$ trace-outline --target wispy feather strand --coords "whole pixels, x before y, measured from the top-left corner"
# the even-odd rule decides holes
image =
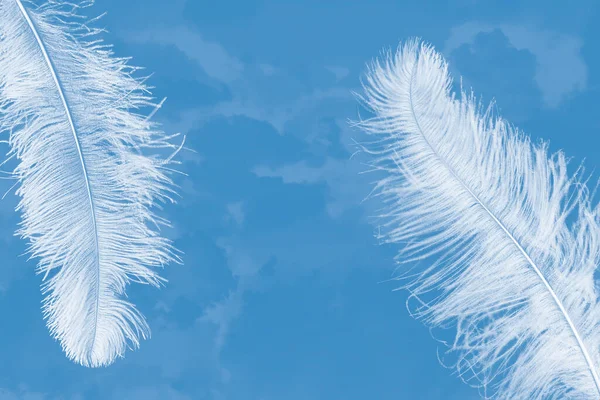
[[[375,192],[385,204],[381,222],[382,240],[403,245],[397,260],[401,263],[427,262],[429,266],[401,276],[410,292],[409,304],[415,304],[414,315],[432,327],[456,327],[455,339],[449,342],[446,355],[455,357],[455,366],[463,379],[483,387],[487,396],[503,399],[600,399],[600,308],[594,274],[600,261],[600,219],[580,178],[568,176],[565,156],[560,152],[550,155],[545,143],[535,144],[504,120],[494,115],[492,108],[483,109],[472,95],[453,96],[446,61],[430,46],[414,39],[370,66],[364,84],[364,94],[360,99],[375,115],[356,123],[377,140],[367,149],[373,155],[375,168],[386,174],[377,184]]]
[[[152,105],[148,90],[141,80],[132,76],[135,71],[124,58],[117,58],[98,37],[100,30],[89,26],[77,11],[92,2],[75,4],[51,0],[40,5],[18,0],[0,0],[0,131],[9,132],[10,156],[19,159],[14,174],[20,183],[17,193],[21,198],[18,208],[22,214],[22,222],[18,233],[29,240],[31,256],[39,258],[38,271],[45,277],[43,311],[52,335],[59,340],[68,357],[78,363],[91,367],[107,365],[123,354],[127,346],[137,347],[141,338],[149,337],[149,328],[143,317],[134,306],[123,298],[127,284],[131,281],[159,285],[161,280],[155,269],[179,258],[168,239],[158,235],[158,226],[168,223],[152,211],[155,205],[170,200],[173,192],[166,162],[158,155],[174,147],[167,136],[137,111]]]

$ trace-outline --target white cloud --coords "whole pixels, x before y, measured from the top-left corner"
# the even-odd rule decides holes
[[[230,291],[225,298],[205,308],[202,316],[196,322],[212,324],[217,328],[214,337],[214,356],[216,360],[222,382],[227,383],[230,378],[230,372],[225,366],[221,365],[220,354],[225,344],[233,323],[241,315],[244,305],[244,297],[246,293],[256,290],[260,283],[260,271],[267,262],[268,258],[253,254],[232,238],[219,238],[216,243],[225,250],[229,269],[236,280],[236,288]]]
[[[217,245],[225,251],[228,266],[233,276],[243,280],[249,280],[256,276],[262,267],[268,260],[256,256],[248,251],[244,251],[244,247],[240,245],[239,241],[233,238],[217,238]]]
[[[312,184],[322,182],[327,184],[330,189],[330,198],[327,203],[327,212],[333,218],[339,217],[348,209],[359,205],[362,197],[366,195],[365,191],[360,190],[360,185],[363,183],[358,175],[359,171],[356,164],[350,160],[339,160],[331,158],[327,158],[324,164],[317,166],[309,166],[306,161],[302,161],[274,168],[258,165],[251,171],[258,177],[280,177],[284,183]]]
[[[220,353],[225,343],[226,338],[229,333],[232,322],[240,316],[243,306],[243,297],[244,291],[243,287],[239,286],[236,290],[230,292],[226,298],[220,302],[218,302],[207,308],[200,320],[204,322],[209,322],[217,326],[217,332],[215,336],[215,352]]]
[[[256,166],[251,170],[257,177],[277,177],[282,179],[283,183],[290,184],[313,184],[321,182],[326,183],[329,188],[329,198],[327,202],[327,212],[333,219],[340,216],[347,210],[359,206],[361,202],[367,196],[371,186],[371,177],[360,173],[368,169],[357,160],[349,158],[345,159],[337,159],[328,156],[321,165],[315,166],[309,165],[305,160],[276,167],[261,165]],[[351,147],[351,138],[352,132],[345,121],[335,121],[342,134],[342,143],[349,152],[355,152],[355,148]]]
[[[114,394],[114,398],[130,400],[161,400],[165,399],[174,400],[192,400],[192,397],[182,393],[174,389],[167,385],[161,384],[163,385],[155,385],[129,388],[116,391]]]
[[[536,57],[537,63],[535,81],[542,93],[544,103],[547,107],[554,108],[560,105],[566,96],[574,92],[585,90],[587,82],[587,67],[581,55],[582,40],[571,35],[525,26],[513,24],[491,24],[476,22],[468,22],[452,29],[450,35],[445,44],[444,53],[448,55],[463,44],[472,44],[478,34],[491,32],[499,28],[514,47],[519,50],[528,50]]]
[[[123,36],[123,39],[133,43],[151,43],[174,46],[199,65],[209,77],[228,86],[233,98],[213,106],[182,110],[175,121],[166,121],[169,130],[185,133],[199,124],[215,116],[243,116],[270,123],[278,132],[283,133],[285,124],[297,116],[314,109],[331,100],[354,101],[350,88],[335,87],[316,89],[308,93],[298,93],[297,90],[302,88],[292,83],[286,100],[282,101],[280,92],[295,80],[276,66],[259,62],[254,65],[246,65],[219,44],[207,40],[199,33],[184,26],[175,27],[159,28],[130,32]],[[325,68],[335,76],[336,82],[345,78],[349,73],[348,68],[337,66],[326,66]]]
[[[258,65],[259,69],[262,71],[265,76],[271,76],[277,73],[278,71],[278,69],[273,66],[269,64],[264,63]]]
[[[348,68],[340,66],[326,66],[326,69],[334,75],[337,82],[341,81],[349,75],[350,71]]]
[[[18,389],[14,391],[2,388],[0,388],[0,400],[48,400],[49,398],[48,396],[42,393],[35,392],[29,391],[27,387],[21,384]]]
[[[171,45],[176,47],[192,60],[202,67],[208,76],[221,82],[228,84],[240,78],[244,69],[243,63],[236,58],[230,55],[220,44],[209,41],[205,39],[198,33],[184,26],[178,26],[167,28],[151,29],[144,31],[134,32],[124,35],[124,39],[134,43],[145,43],[150,42],[165,45]]]
[[[297,116],[323,106],[326,101],[354,101],[350,88],[334,87],[326,89],[317,89],[307,94],[299,96],[295,99],[284,102],[272,102],[267,98],[260,96],[255,88],[249,87],[249,85],[234,86],[234,99],[230,101],[221,103],[216,106],[204,111],[194,110],[191,115],[194,120],[216,116],[243,116],[270,123],[279,133],[283,134],[286,123]]]
[[[226,220],[235,222],[238,226],[242,225],[245,219],[244,204],[241,200],[237,202],[229,203],[226,205],[227,211]]]

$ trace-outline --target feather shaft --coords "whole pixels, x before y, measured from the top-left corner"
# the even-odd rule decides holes
[[[418,272],[409,272],[399,277],[410,294],[407,302],[412,315],[433,328],[455,328],[455,339],[443,341],[462,379],[467,382],[478,381],[489,396],[501,399],[600,399],[600,289],[594,279],[600,261],[600,207],[592,205],[589,191],[581,180],[581,168],[572,177],[567,174],[566,159],[562,151],[549,156],[546,143],[535,144],[504,120],[493,115],[491,106],[483,112],[473,96],[461,91],[459,99],[450,91],[452,83],[445,60],[430,46],[415,40],[402,45],[394,55],[387,54],[384,61],[373,61],[366,76],[365,94],[358,97],[374,115],[357,123],[366,133],[380,137],[364,151],[375,156],[374,169],[386,175],[376,183],[373,193],[384,200],[378,237],[385,242],[403,244],[397,258],[400,263],[431,263]]]
[[[67,100],[61,84],[51,59],[42,40],[39,35],[36,28],[27,11],[20,0],[15,0],[37,43],[38,44],[56,87],[57,91],[64,109],[66,118],[68,122],[74,141],[80,161],[90,206],[90,212],[94,234],[94,242],[96,258],[96,268],[97,282],[95,299],[93,333],[93,339],[89,345],[90,351],[93,350],[96,340],[99,299],[100,281],[100,255],[98,245],[98,232],[93,198],[86,165],[80,143]]]
[[[79,10],[91,5],[91,1],[76,3],[53,1],[38,4],[24,0],[0,0],[0,131],[9,133],[10,155],[19,161],[13,173],[20,185],[15,193],[21,198],[17,209],[23,215],[17,234],[28,240],[31,258],[39,258],[37,272],[43,275],[42,292],[44,296],[42,311],[52,336],[59,341],[68,358],[84,366],[95,367],[109,365],[129,348],[139,347],[140,340],[149,337],[150,331],[145,319],[135,306],[124,298],[127,286],[132,282],[159,286],[164,281],[154,269],[181,260],[171,241],[159,234],[159,228],[170,223],[154,213],[155,205],[173,201],[174,189],[170,176],[173,157],[181,147],[170,142],[178,135],[165,135],[150,118],[155,111],[143,116],[138,110],[156,106],[143,79],[133,77],[137,68],[128,65],[128,59],[115,57],[110,47],[97,37],[104,30],[88,25],[94,21],[78,14]]]
[[[473,198],[485,211],[494,222],[498,225],[514,244],[519,251],[527,261],[548,292],[559,309],[572,332],[583,355],[590,371],[593,377],[598,395],[600,398],[600,379],[589,354],[588,350],[583,342],[579,333],[563,304],[557,296],[555,292],[536,264],[515,237],[484,203],[463,181],[455,172],[453,168],[441,157],[432,145],[420,125],[419,119],[415,111],[412,97],[413,93],[413,79],[417,63],[413,67],[410,80],[409,93],[411,111],[415,121],[418,130],[431,151],[450,172],[453,177]]]

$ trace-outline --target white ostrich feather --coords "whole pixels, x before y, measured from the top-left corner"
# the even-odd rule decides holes
[[[375,116],[356,123],[376,139],[368,151],[374,155],[374,166],[386,175],[377,183],[375,192],[385,204],[381,229],[384,242],[403,244],[398,258],[400,263],[412,263],[418,260],[428,265],[417,272],[401,276],[417,305],[413,314],[432,328],[455,328],[456,337],[447,344],[447,356],[454,356],[454,365],[463,379],[484,387],[486,396],[502,399],[600,399],[600,308],[594,275],[600,260],[600,217],[579,174],[569,177],[564,153],[549,154],[545,143],[534,144],[504,120],[493,115],[491,108],[482,109],[472,95],[453,96],[446,61],[430,46],[413,39],[369,67],[361,99]]]
[[[124,353],[126,347],[137,347],[141,338],[149,337],[149,328],[140,312],[124,298],[126,285],[131,281],[159,285],[161,280],[155,269],[179,258],[170,241],[158,234],[158,226],[167,223],[152,211],[160,202],[171,201],[173,191],[166,164],[170,159],[163,160],[156,148],[170,149],[174,147],[156,125],[135,111],[152,105],[148,90],[141,80],[133,77],[136,68],[128,66],[126,59],[115,57],[110,48],[98,38],[99,29],[91,28],[90,21],[78,15],[78,9],[91,4],[48,1],[40,5],[18,0],[0,0],[0,131],[9,132],[10,156],[19,160],[14,172],[19,184],[17,191],[22,220],[18,233],[29,240],[31,256],[39,259],[38,272],[45,274],[43,312],[52,336],[58,339],[68,357],[81,365],[93,367],[108,365]]]

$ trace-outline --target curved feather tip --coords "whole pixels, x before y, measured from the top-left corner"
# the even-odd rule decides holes
[[[115,57],[110,47],[97,38],[101,30],[89,26],[77,11],[91,2],[77,4],[53,1],[38,5],[18,0],[0,0],[0,131],[9,131],[10,156],[19,159],[14,174],[20,185],[17,191],[22,220],[18,233],[29,240],[31,256],[39,259],[38,272],[45,275],[43,312],[52,336],[59,340],[68,358],[85,366],[96,367],[110,364],[129,347],[138,347],[140,340],[149,336],[149,328],[144,318],[132,304],[124,299],[126,285],[132,281],[158,286],[162,281],[155,269],[180,258],[170,241],[158,234],[158,227],[167,223],[152,211],[158,203],[169,201],[174,193],[165,160],[174,146],[155,124],[134,111],[153,105],[148,90],[141,80],[133,77],[136,68],[127,65],[127,60]]]
[[[420,262],[428,266],[400,276],[410,293],[413,314],[432,328],[455,328],[455,338],[447,342],[446,357],[451,357],[462,379],[483,388],[484,396],[502,399],[600,399],[600,315],[599,292],[593,276],[600,261],[600,220],[597,208],[593,207],[580,170],[573,176],[568,175],[564,153],[549,154],[545,143],[535,144],[504,120],[494,115],[492,108],[483,109],[471,94],[454,95],[446,61],[430,45],[414,40],[403,44],[395,54],[389,53],[369,66],[360,99],[374,114],[356,124],[377,139],[366,150],[372,155],[375,168],[384,174],[374,190],[385,206],[380,216],[383,241],[403,245],[397,260],[401,263]]]

